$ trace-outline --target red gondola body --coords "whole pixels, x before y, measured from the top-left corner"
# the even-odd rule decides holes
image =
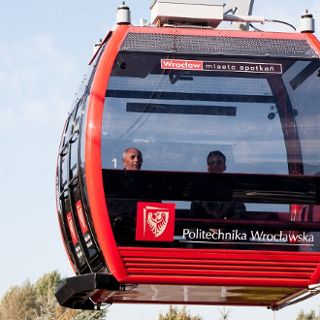
[[[92,309],[104,303],[163,303],[243,305],[265,306],[276,309],[316,294],[320,276],[319,234],[320,230],[319,207],[320,178],[313,173],[320,164],[316,159],[306,162],[309,154],[314,154],[304,145],[312,138],[316,145],[320,139],[316,132],[320,128],[310,118],[320,118],[320,111],[313,108],[302,123],[303,109],[298,92],[320,98],[314,82],[319,80],[316,74],[320,68],[320,43],[311,33],[280,33],[212,30],[183,28],[137,27],[129,25],[120,25],[107,35],[91,63],[92,69],[88,82],[67,121],[61,143],[57,171],[57,200],[59,221],[67,253],[77,275],[64,281],[57,291],[58,301],[63,305],[74,308]],[[185,117],[204,117],[195,124],[200,132],[208,119],[222,118],[224,128],[239,115],[245,104],[260,104],[271,113],[265,115],[266,129],[278,116],[281,129],[281,145],[285,151],[285,173],[266,169],[239,169],[221,174],[209,174],[196,167],[190,170],[167,164],[165,156],[157,163],[155,150],[164,155],[180,149],[184,157],[193,151],[191,146],[205,144],[195,164],[213,143],[190,137],[174,147],[168,147],[170,140],[163,131],[154,129],[156,133],[136,134],[151,117],[152,111],[159,117],[171,114],[182,122],[181,126],[185,131]],[[211,219],[189,215],[189,204],[194,201],[239,201],[248,204],[244,219]],[[147,169],[136,172],[123,171],[118,165],[122,149],[135,145],[144,150],[145,162],[153,163]],[[161,240],[144,238],[148,224],[144,219],[149,212],[154,214],[167,211],[166,222],[173,221],[171,234]],[[112,215],[110,204],[113,199],[121,202],[132,201],[137,205],[132,220],[127,222]],[[121,99],[125,100],[124,111],[137,123],[146,113],[148,117],[134,133],[128,123],[121,129]],[[229,144],[225,141],[219,145],[243,158],[245,148],[234,151],[240,145],[248,143],[247,138],[227,137],[233,141]],[[220,94],[210,90],[208,77],[217,88],[222,77],[234,80],[233,95],[222,88]],[[236,87],[243,77],[245,83],[260,83],[249,94]],[[279,209],[248,209],[252,203],[259,205],[284,206]],[[158,120],[161,126],[168,121],[169,135],[178,135],[170,121]],[[170,87],[167,92],[159,83],[164,76]],[[278,160],[267,160],[260,165],[276,166]],[[196,106],[201,106],[203,111],[180,111]],[[220,188],[221,192],[209,193],[210,187]],[[202,83],[202,89],[192,89],[196,82]],[[113,153],[113,146],[117,148],[117,157]],[[224,136],[229,131],[222,128]],[[120,138],[112,140],[113,134]]]

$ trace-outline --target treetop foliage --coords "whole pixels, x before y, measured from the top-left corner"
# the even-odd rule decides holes
[[[317,313],[313,310],[312,310],[308,313],[306,313],[302,310],[301,310],[298,315],[296,319],[297,320],[320,320],[320,317],[315,314]]]
[[[105,319],[106,311],[84,311],[64,308],[59,305],[54,295],[56,288],[61,280],[60,274],[56,271],[44,275],[33,284],[27,281],[20,286],[13,286],[8,290],[0,301],[0,320],[81,320],[100,320]]]
[[[159,319],[157,320],[201,320],[203,319],[199,316],[192,316],[187,310],[185,306],[180,310],[176,307],[171,306],[170,305],[169,310],[165,315],[161,314],[159,315]]]

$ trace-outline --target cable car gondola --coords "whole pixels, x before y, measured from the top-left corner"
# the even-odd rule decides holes
[[[152,5],[152,25],[131,26],[129,8],[124,4],[119,7],[117,25],[102,41],[90,64],[91,69],[87,82],[68,117],[62,137],[57,164],[57,204],[58,218],[65,247],[76,276],[65,279],[57,289],[56,295],[60,304],[71,308],[92,309],[111,303],[151,303],[264,306],[277,309],[317,294],[320,275],[320,179],[318,174],[320,167],[320,92],[319,88],[320,44],[312,33],[311,27],[298,32],[254,32],[245,30],[224,30],[219,26],[223,19],[233,20],[243,29],[256,18],[231,16],[222,1],[157,0]],[[312,15],[306,14],[303,19],[305,25],[312,26]],[[249,14],[254,1],[248,2]]]

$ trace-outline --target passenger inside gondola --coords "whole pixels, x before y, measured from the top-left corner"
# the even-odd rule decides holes
[[[238,219],[244,216],[246,209],[244,203],[234,202],[229,202],[207,201],[192,201],[191,206],[190,214],[192,217],[203,218],[228,219]],[[207,168],[208,172],[213,173],[223,173],[226,169],[226,157],[220,150],[216,150],[210,152],[207,157]]]
[[[130,147],[125,150],[124,149],[122,160],[124,166],[124,170],[140,170],[143,162],[143,158],[142,153],[139,149],[132,147]]]
[[[115,237],[122,245],[134,242],[135,232],[135,221],[137,206],[137,200],[127,199],[109,199],[107,200],[109,214],[111,219],[111,223],[113,228]],[[136,170],[134,171],[140,170],[143,162],[143,157],[142,153],[138,148],[130,147],[124,150],[122,159],[123,165],[123,169],[129,171]]]

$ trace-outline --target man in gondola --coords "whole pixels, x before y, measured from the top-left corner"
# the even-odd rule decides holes
[[[199,218],[204,218],[227,219],[237,219],[242,217],[246,211],[244,203],[232,202],[206,201],[193,201],[191,204],[191,210],[190,215]],[[221,173],[225,172],[226,168],[226,157],[220,150],[216,150],[210,152],[207,157],[207,166],[208,172],[213,173]]]
[[[137,199],[108,199],[108,209],[115,237],[118,243],[123,245],[128,244],[133,242],[135,237],[135,221],[137,206]],[[124,150],[122,158],[123,165],[123,169],[127,171],[140,171],[143,161],[142,152],[138,149],[134,147],[130,147]],[[132,188],[136,188],[137,186],[133,184],[129,177],[125,175],[120,183],[125,187],[129,193]]]
[[[132,147],[128,147],[130,148],[125,149],[123,153],[122,161],[124,166],[124,170],[140,170],[143,162],[143,159],[141,151],[139,149]]]

